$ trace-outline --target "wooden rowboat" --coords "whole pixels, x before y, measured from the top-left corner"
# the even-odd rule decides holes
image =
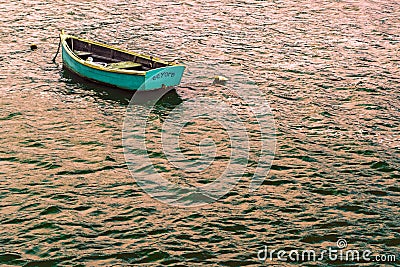
[[[82,77],[93,81],[111,86],[129,90],[145,91],[163,88],[170,88],[174,86],[179,85],[185,68],[185,66],[161,60],[157,58],[128,51],[104,44],[79,38],[71,35],[67,35],[62,31],[60,35],[62,50],[62,57],[64,66],[73,72]]]

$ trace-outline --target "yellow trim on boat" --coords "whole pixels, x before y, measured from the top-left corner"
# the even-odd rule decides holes
[[[172,63],[166,62],[158,58],[140,54],[130,51],[122,49],[112,46],[94,41],[89,40],[66,34],[62,30],[60,34],[61,41],[63,46],[68,54],[76,61],[88,67],[108,72],[112,72],[124,74],[146,75],[146,71],[128,70],[118,69],[114,69],[101,66],[92,64],[76,56],[76,55],[70,48],[66,43],[66,39],[70,38],[74,39],[91,44],[97,45],[117,51],[125,53],[143,58],[164,64],[168,66],[183,66],[183,65]]]

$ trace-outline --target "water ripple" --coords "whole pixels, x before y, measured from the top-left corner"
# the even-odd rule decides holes
[[[344,237],[353,248],[368,248],[377,253],[398,253],[399,237],[399,211],[398,207],[400,167],[399,135],[400,27],[400,5],[395,1],[262,1],[236,1],[194,0],[183,2],[105,2],[95,1],[74,3],[59,1],[45,2],[30,0],[1,3],[0,82],[0,200],[0,243],[0,263],[4,265],[35,266],[156,266],[261,266],[256,253],[266,245],[274,249],[308,249],[335,246],[338,239]],[[182,181],[160,151],[159,127],[170,109],[199,93],[220,99],[235,98],[220,88],[194,82],[197,73],[220,64],[246,72],[268,97],[277,127],[277,150],[271,172],[258,191],[250,193],[245,185],[246,179],[216,204],[196,209],[173,209],[150,198],[137,185],[126,167],[121,141],[122,122],[131,94],[87,83],[64,71],[51,62],[58,45],[57,34],[62,27],[67,32],[187,64],[185,81],[159,105],[154,115],[150,154],[154,164],[171,180],[182,183],[209,183],[229,159],[223,131],[213,128],[212,137],[222,147],[215,160],[216,168]],[[196,159],[196,130],[187,133],[185,153]],[[31,42],[39,45],[36,51],[29,50]],[[258,164],[251,157],[249,168]]]

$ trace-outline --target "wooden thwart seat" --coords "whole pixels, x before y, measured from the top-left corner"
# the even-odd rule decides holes
[[[92,55],[92,54],[91,52],[81,51],[75,50],[74,53],[79,57],[88,57]]]
[[[131,61],[124,61],[122,62],[112,63],[108,65],[109,68],[120,69],[125,69],[138,68],[142,66],[140,65],[142,64]]]

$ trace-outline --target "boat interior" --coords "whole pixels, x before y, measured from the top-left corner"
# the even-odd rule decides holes
[[[167,64],[163,62],[153,60],[152,57],[147,58],[117,50],[116,50],[103,46],[73,38],[67,38],[66,41],[68,46],[74,53],[78,57],[95,65],[97,65],[112,69],[120,69],[129,70],[146,71],[158,68],[167,66]]]

